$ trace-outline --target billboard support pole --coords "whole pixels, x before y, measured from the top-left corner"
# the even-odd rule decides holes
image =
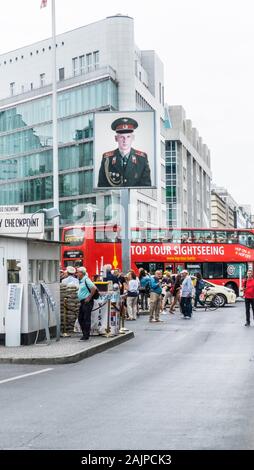
[[[130,249],[131,241],[129,221],[129,215],[130,193],[130,189],[121,189],[121,218],[124,220],[121,220],[122,236],[122,270],[125,275],[130,269]]]

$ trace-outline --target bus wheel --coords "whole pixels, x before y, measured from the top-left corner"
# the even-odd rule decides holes
[[[215,299],[215,303],[219,303],[219,307],[224,307],[227,301],[226,297],[222,294],[218,293],[217,295],[216,293]]]
[[[233,290],[238,298],[239,295],[239,290],[236,284],[234,283],[228,283],[224,286],[226,287]]]

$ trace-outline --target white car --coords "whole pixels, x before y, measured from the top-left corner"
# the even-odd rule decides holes
[[[216,294],[216,299],[220,298],[220,307],[222,307],[226,305],[227,304],[232,304],[236,302],[236,295],[233,289],[232,289],[212,283],[212,282],[204,280],[205,284],[205,289],[209,289],[209,292]]]

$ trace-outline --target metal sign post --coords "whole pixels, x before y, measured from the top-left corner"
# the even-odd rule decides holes
[[[130,232],[129,215],[130,193],[130,189],[121,189],[121,218],[124,220],[121,220],[122,238],[122,270],[125,275],[130,269],[130,253],[131,239]]]

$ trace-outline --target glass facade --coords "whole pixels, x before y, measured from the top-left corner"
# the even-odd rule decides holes
[[[167,218],[167,224],[169,227],[173,227],[177,225],[177,190],[176,192],[177,184],[177,141],[166,141],[166,153],[165,151],[166,159],[166,196]]]
[[[53,168],[51,95],[28,101],[0,111],[0,205],[34,203],[25,205],[26,213],[32,213],[41,208],[51,207],[53,196],[53,181],[52,172]],[[70,224],[79,219],[82,213],[81,204],[91,203],[96,204],[96,197],[79,198],[83,195],[91,195],[93,188],[93,111],[100,110],[118,110],[118,93],[117,86],[109,77],[103,80],[81,85],[58,93],[58,131],[59,153],[59,194],[60,200],[61,224]]]
[[[118,101],[117,86],[112,80],[108,80],[86,85],[82,85],[66,91],[58,93],[58,118],[64,118],[73,115],[87,112],[94,109],[110,105],[114,109],[118,109]],[[51,99],[50,94],[49,96],[32,100],[28,102],[19,104],[9,109],[0,112],[0,133],[31,126],[52,120]]]
[[[6,160],[0,160],[0,181],[7,181],[11,179],[18,179],[51,173],[53,169],[53,159],[52,150],[48,150],[21,156],[17,158],[10,158]],[[62,171],[81,167],[90,166],[93,164],[93,142],[88,142],[86,143],[80,143],[77,147],[76,145],[59,148],[59,170]]]

